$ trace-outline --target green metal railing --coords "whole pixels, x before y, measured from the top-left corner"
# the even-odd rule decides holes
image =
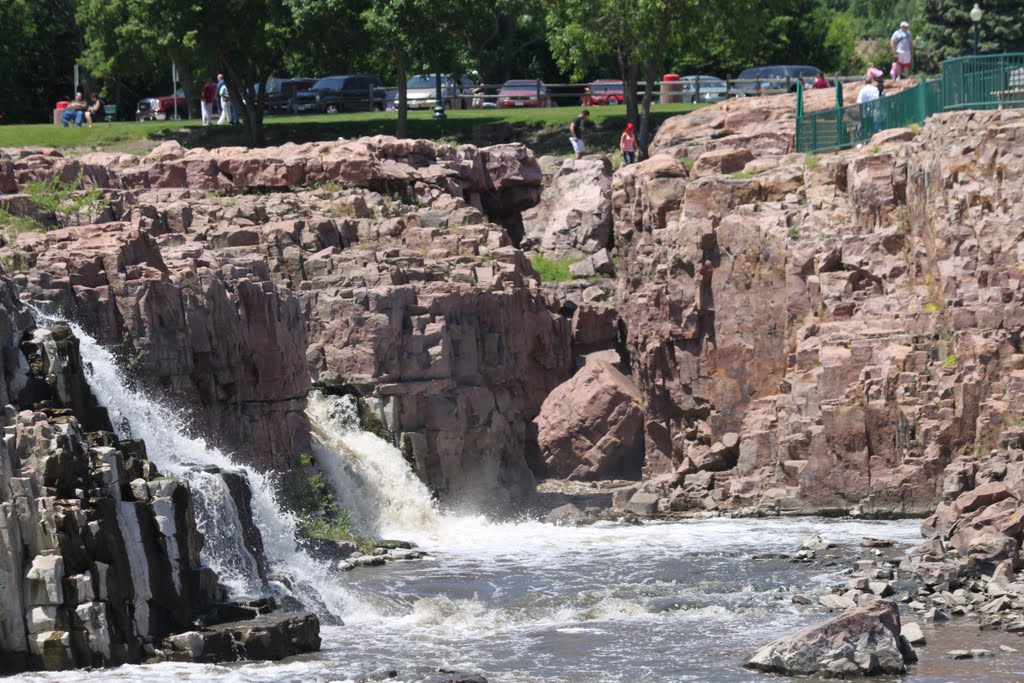
[[[880,130],[923,123],[927,117],[939,112],[966,109],[989,109],[1024,106],[1024,53],[955,58],[942,63],[942,77],[929,80],[923,79],[915,86],[867,103],[842,106],[841,84],[837,83],[837,108],[810,113],[804,113],[802,88],[798,87],[796,131],[796,151],[808,153],[839,149],[867,141]]]

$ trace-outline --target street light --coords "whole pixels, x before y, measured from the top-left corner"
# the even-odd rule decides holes
[[[979,31],[980,23],[983,17],[984,12],[977,2],[975,3],[973,8],[970,10],[969,15],[974,27],[974,38],[973,53],[976,57],[978,53],[979,39]]]

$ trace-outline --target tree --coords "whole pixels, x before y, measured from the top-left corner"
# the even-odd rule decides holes
[[[197,46],[196,14],[194,5],[186,0],[78,0],[77,21],[84,31],[86,47],[82,55],[82,61],[96,77],[118,83],[123,79],[137,78],[166,81],[170,76],[172,63],[177,64],[180,84],[187,100],[191,103],[194,89],[192,73],[212,62],[203,60]]]
[[[473,11],[466,16],[465,42],[468,55],[484,83],[500,83],[511,78],[532,76],[546,79],[555,73],[555,64],[548,47],[544,5],[541,0],[486,0],[475,5]]]
[[[464,35],[467,24],[465,18],[473,10],[469,0],[371,0],[362,14],[367,30],[377,42],[391,46],[398,85],[398,120],[395,133],[399,137],[405,137],[407,129],[407,72],[411,66],[415,70],[442,72],[446,68],[450,71],[456,70],[465,42],[460,36]]]
[[[968,2],[955,2],[951,0],[923,0],[922,8],[923,24],[919,30],[915,47],[923,63],[934,69],[942,60],[972,54],[974,28],[969,16],[972,4]],[[1024,13],[1024,0],[986,0],[982,5],[985,12],[980,27],[979,53],[986,54],[1024,51],[1024,23],[1020,20]]]
[[[581,80],[599,61],[603,54],[614,54],[623,80],[627,118],[635,123],[639,119],[638,143],[642,153],[646,154],[650,131],[649,111],[653,90],[652,85],[670,47],[677,47],[689,40],[702,40],[696,30],[710,11],[726,11],[721,3],[713,7],[705,0],[545,0],[551,48],[559,66]],[[637,100],[638,85],[641,74],[646,84],[641,107]]]
[[[5,94],[0,100],[0,115],[12,122],[35,122],[48,119],[56,101],[68,98],[72,93],[73,66],[81,44],[81,37],[74,22],[74,0],[51,0],[44,2],[33,0],[0,0],[0,91]]]

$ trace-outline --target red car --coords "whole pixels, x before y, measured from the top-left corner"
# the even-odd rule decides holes
[[[584,88],[584,94],[580,101],[582,106],[596,106],[620,104],[624,103],[624,86],[622,80],[606,79],[600,79],[595,81],[588,87]]]
[[[536,80],[508,80],[503,85],[498,94],[497,101],[497,107],[502,108],[529,107],[551,107],[551,102],[547,87],[543,82]]]
[[[137,102],[136,120],[165,120],[177,118],[182,119],[188,118],[188,103],[185,97],[164,96],[166,97],[144,98]],[[177,110],[175,113],[175,100],[177,100]]]

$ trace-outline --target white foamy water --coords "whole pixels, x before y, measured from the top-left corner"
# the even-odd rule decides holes
[[[437,532],[441,524],[441,519],[427,487],[416,477],[397,448],[375,435],[360,429],[355,399],[349,396],[326,396],[317,390],[308,396],[307,410],[317,443],[314,449],[315,460],[339,496],[339,503],[350,511],[364,532],[378,537],[408,538]]]
[[[358,605],[344,589],[320,590],[329,583],[328,569],[297,548],[295,541],[295,519],[277,503],[272,480],[258,471],[234,461],[228,454],[207,444],[203,439],[189,436],[184,416],[141,393],[133,390],[123,378],[112,354],[79,326],[70,323],[78,340],[91,390],[100,404],[108,410],[111,423],[121,436],[145,440],[148,457],[162,473],[186,479],[197,496],[196,510],[198,525],[207,539],[201,558],[217,572],[222,582],[236,594],[251,594],[259,591],[261,581],[256,572],[256,563],[240,539],[241,521],[221,479],[199,470],[210,466],[245,473],[251,489],[254,520],[261,531],[271,571],[285,574],[291,579],[293,593],[308,607],[319,611],[322,619],[339,615]]]

